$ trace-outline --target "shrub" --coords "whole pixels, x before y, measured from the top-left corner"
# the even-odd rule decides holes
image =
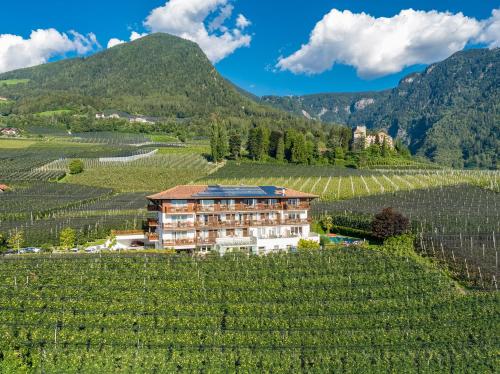
[[[373,235],[380,239],[385,239],[394,236],[401,235],[407,232],[409,225],[409,220],[405,216],[389,207],[384,209],[374,217],[371,226]]]
[[[76,159],[69,162],[69,171],[72,175],[81,173],[84,169],[84,166],[83,161],[79,160],[80,159]]]
[[[403,235],[390,237],[385,240],[381,249],[384,252],[391,254],[402,256],[412,256],[417,255],[414,248],[414,244],[415,236],[408,234]]]
[[[62,249],[67,250],[68,250],[74,247],[76,240],[76,233],[74,229],[68,227],[68,228],[63,229],[60,233],[60,245]]]
[[[304,239],[300,239],[298,243],[298,249],[301,250],[315,250],[320,249],[320,244],[315,241],[311,240]]]

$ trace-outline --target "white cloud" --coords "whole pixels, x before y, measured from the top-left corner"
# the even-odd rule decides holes
[[[500,9],[494,9],[490,18],[482,22],[482,31],[475,42],[487,44],[489,48],[496,48],[500,47]]]
[[[72,52],[82,55],[92,51],[95,47],[100,47],[94,34],[89,34],[85,36],[74,31],[66,33],[61,33],[56,30],[52,29],[40,29],[32,31],[29,38],[25,39],[20,36],[9,34],[0,34],[0,73],[21,68],[38,65],[47,62],[50,58],[66,54]]]
[[[480,21],[465,16],[461,13],[453,14],[448,12],[403,10],[398,14],[389,18],[384,17],[376,18],[364,13],[355,14],[347,10],[342,12],[334,8],[318,22],[311,33],[309,41],[289,57],[280,57],[276,67],[281,70],[288,70],[294,73],[316,74],[324,72],[337,63],[354,66],[360,76],[370,78],[398,72],[405,67],[417,64],[429,64],[443,59],[464,48],[467,43],[479,40],[492,46],[498,45],[500,36],[499,27],[500,11],[494,11],[490,20]]]
[[[107,48],[111,48],[118,45],[126,43],[126,41],[115,38],[113,38],[108,41]]]
[[[131,41],[133,41],[141,38],[148,35],[147,33],[139,33],[134,31],[131,33],[130,40]]]
[[[238,28],[242,29],[242,30],[251,25],[251,21],[248,20],[243,14],[239,14],[236,21],[236,24]]]
[[[108,41],[107,48],[111,48],[118,45],[126,43],[126,41],[117,38],[113,38]],[[145,33],[139,33],[135,31],[132,31],[129,40],[132,41],[136,40],[145,36],[149,34]]]
[[[211,32],[222,29],[227,30],[223,25],[226,20],[231,17],[232,13],[234,9],[234,5],[228,4],[221,8],[220,13],[210,22],[208,30]]]
[[[251,41],[251,36],[242,32],[238,27],[228,28],[224,24],[230,16],[233,10],[233,6],[229,4],[229,0],[170,0],[163,6],[153,10],[144,22],[144,25],[153,32],[165,32],[196,42],[212,62],[216,63],[231,54],[237,49],[241,47],[249,46]],[[208,17],[214,14],[217,14],[208,27],[205,24]]]

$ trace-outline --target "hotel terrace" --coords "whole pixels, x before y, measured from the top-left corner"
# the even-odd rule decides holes
[[[251,253],[265,253],[296,248],[300,239],[319,241],[319,235],[310,232],[310,219],[309,214],[310,202],[318,196],[282,187],[270,186],[233,186],[181,185],[148,197],[149,201],[148,211],[157,213],[155,218],[148,220],[147,232],[116,232],[117,243],[115,248],[148,247],[204,252],[215,250],[223,253],[234,249],[245,250]]]

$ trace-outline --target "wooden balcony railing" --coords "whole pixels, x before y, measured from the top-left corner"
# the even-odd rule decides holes
[[[163,241],[163,245],[168,247],[169,246],[175,246],[190,245],[194,245],[196,244],[196,240],[194,239],[180,239],[176,240],[165,240]]]
[[[290,210],[296,210],[309,209],[311,204],[307,203],[291,204],[285,203],[285,209]]]
[[[165,206],[163,209],[164,213],[192,213],[196,211],[195,207],[191,205],[187,206],[182,206],[178,207],[170,206]]]
[[[195,226],[194,222],[174,222],[170,223],[167,223],[163,225],[163,228],[168,230],[171,229],[185,229],[194,228]]]
[[[279,210],[283,209],[282,204],[260,204],[250,205],[244,204],[222,205],[218,204],[210,205],[200,205],[202,204],[196,206],[196,211],[201,212],[216,212],[239,211],[248,211],[271,210]]]
[[[200,228],[207,228],[214,227],[212,228],[225,227],[245,227],[266,226],[270,226],[288,224],[307,224],[312,221],[309,219],[282,219],[267,220],[253,220],[231,221],[222,221],[200,222],[196,222],[195,227]]]

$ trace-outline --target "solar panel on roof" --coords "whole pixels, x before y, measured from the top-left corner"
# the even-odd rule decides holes
[[[266,196],[276,196],[276,187],[272,186],[209,186],[206,190],[196,194],[193,196],[200,197],[243,197]]]

